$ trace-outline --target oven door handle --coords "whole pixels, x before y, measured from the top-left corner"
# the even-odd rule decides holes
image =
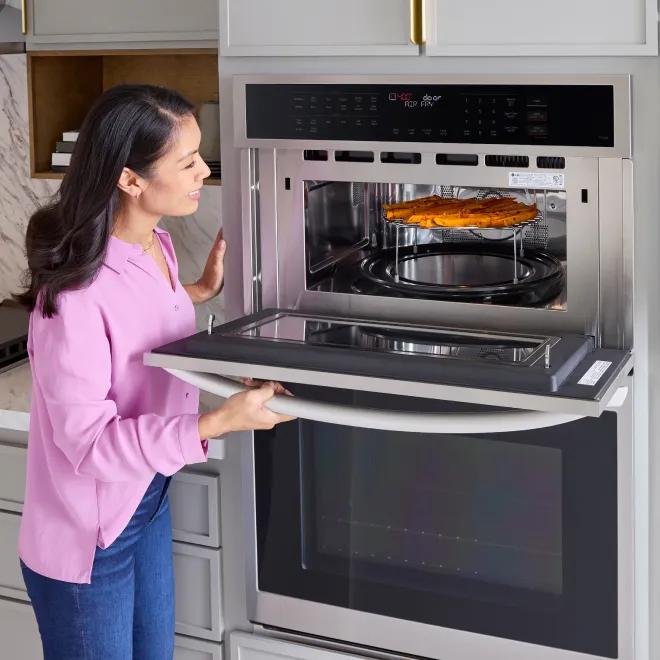
[[[276,394],[268,403],[267,407],[274,412],[319,422],[388,431],[430,433],[500,433],[531,430],[560,425],[581,419],[583,415],[523,410],[507,410],[491,412],[461,413],[436,413],[383,410],[342,405]],[[235,381],[218,375],[175,369],[166,369],[170,374],[203,390],[224,398],[251,389]]]

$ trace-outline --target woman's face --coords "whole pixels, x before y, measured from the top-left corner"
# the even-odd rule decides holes
[[[198,152],[201,139],[201,133],[194,116],[187,116],[180,122],[176,137],[169,151],[158,160],[151,176],[139,199],[139,204],[145,212],[160,216],[183,216],[193,214],[198,207],[203,180],[210,175],[210,170]]]

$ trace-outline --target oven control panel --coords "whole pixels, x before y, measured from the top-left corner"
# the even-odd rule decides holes
[[[614,147],[614,88],[609,85],[433,85],[247,84],[246,89],[246,130],[248,138],[275,139],[500,144]]]

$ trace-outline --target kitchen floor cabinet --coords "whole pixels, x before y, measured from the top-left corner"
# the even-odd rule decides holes
[[[142,0],[136,3],[129,0],[84,0],[57,0],[28,0],[28,27],[27,50],[52,50],[57,47],[65,49],[98,49],[104,44],[113,49],[154,47],[159,48],[171,46],[217,47],[218,29],[218,0],[193,0],[187,4],[173,0]]]
[[[331,3],[310,3],[303,0],[220,0],[220,38],[222,55],[277,56],[388,55],[472,56],[560,56],[591,55],[614,56],[654,55],[658,53],[658,10],[656,0],[610,0],[605,4],[600,0],[556,0],[552,3],[480,0],[339,0]],[[411,41],[411,33],[426,40],[420,47]]]
[[[231,658],[241,660],[362,660],[364,656],[335,651],[294,642],[240,632],[234,632],[230,634]]]

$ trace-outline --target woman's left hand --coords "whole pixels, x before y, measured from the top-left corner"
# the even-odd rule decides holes
[[[224,282],[224,258],[226,251],[226,243],[223,238],[223,231],[221,228],[211,249],[202,275],[199,280],[195,283],[186,287],[193,303],[204,303],[216,296],[222,290]]]

